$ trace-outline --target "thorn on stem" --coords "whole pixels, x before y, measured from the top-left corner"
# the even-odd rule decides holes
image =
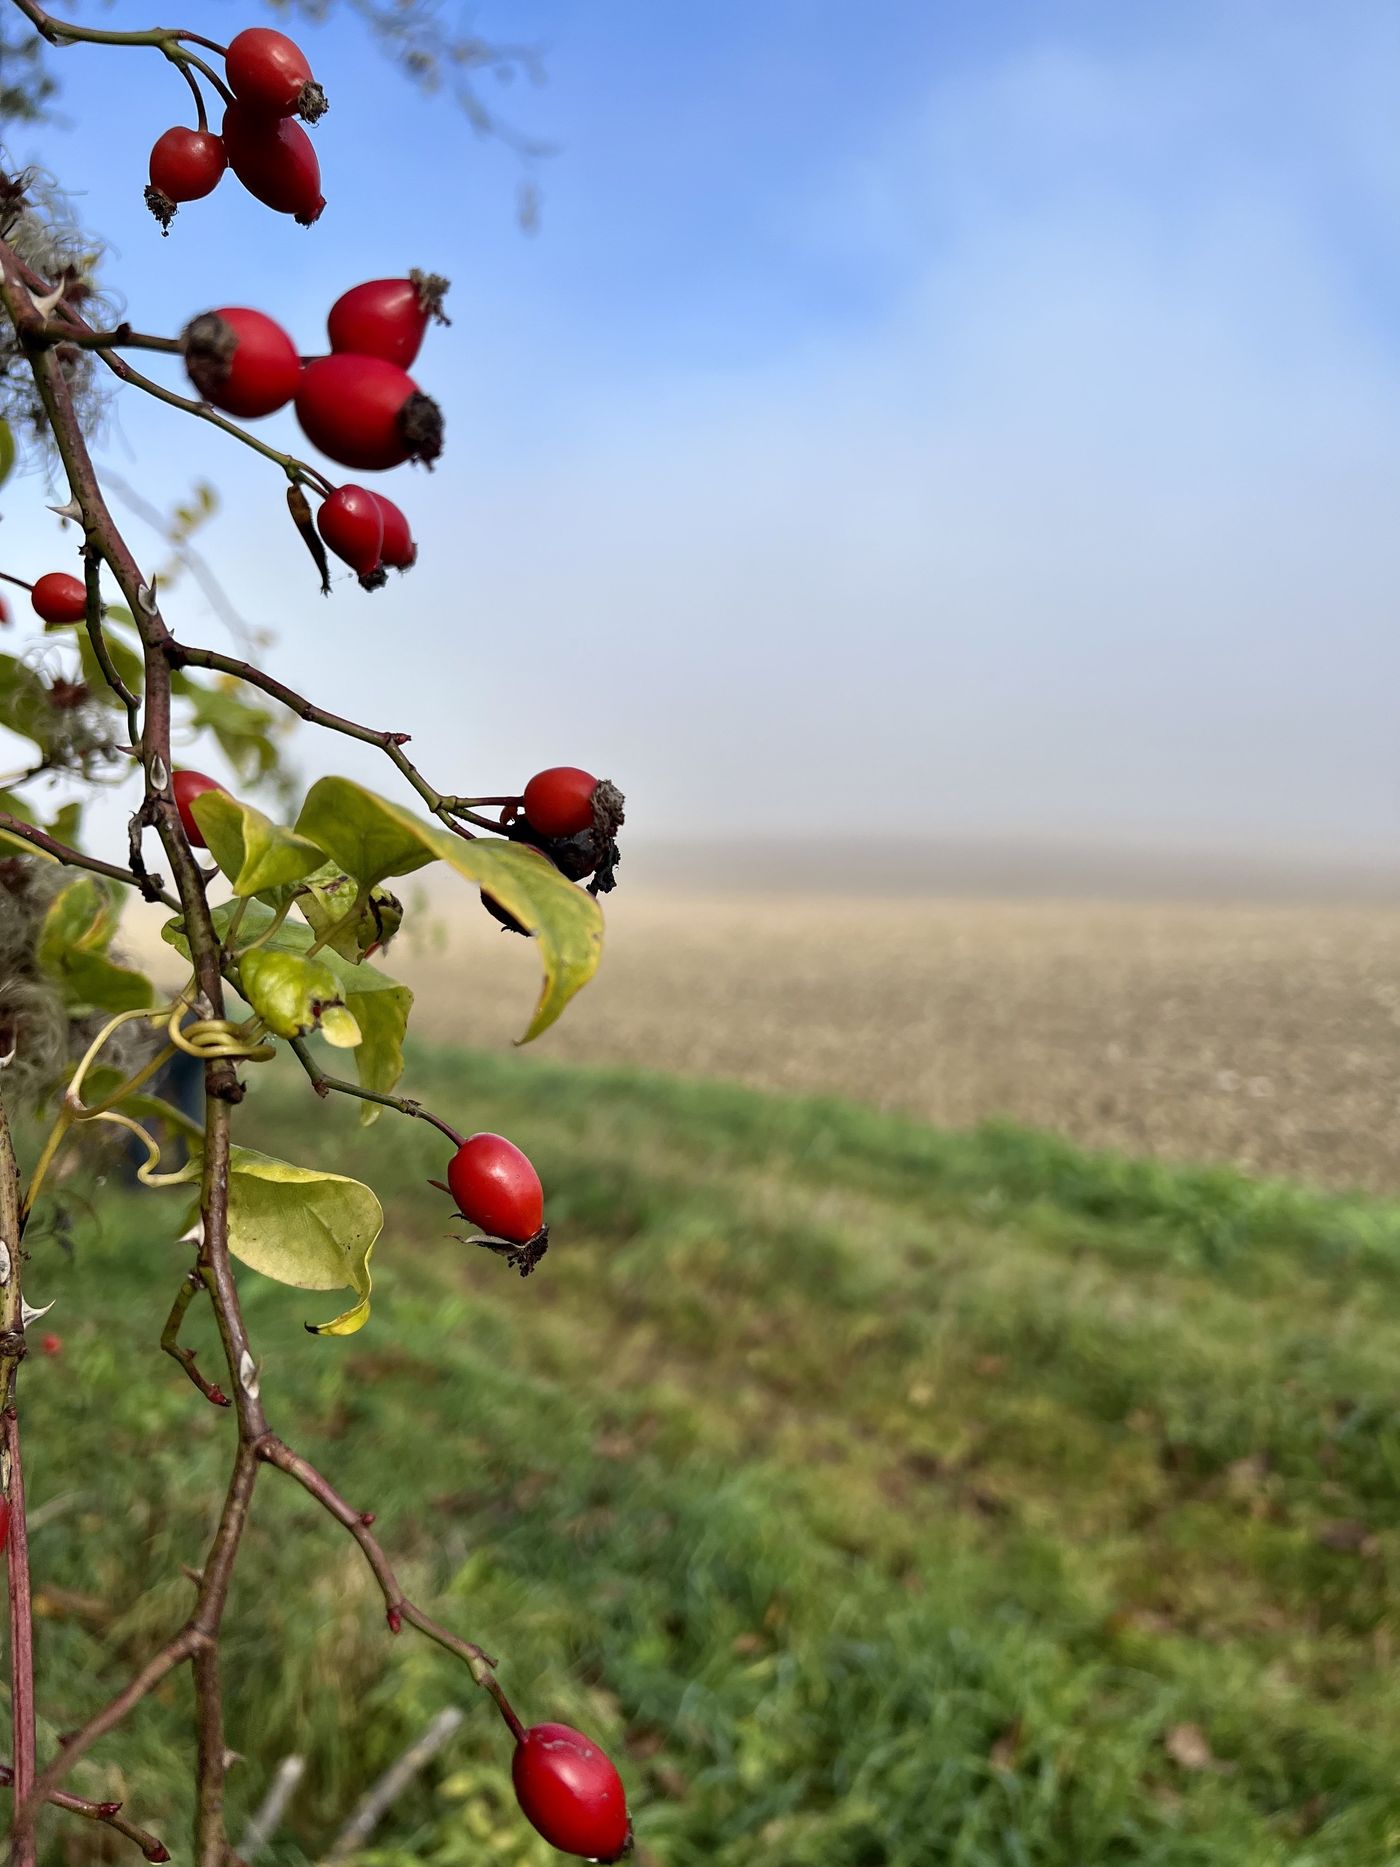
[[[395,1635],[400,1634],[402,1627],[402,1616],[397,1606],[390,1606],[386,1612],[386,1621],[390,1632]]]
[[[376,1513],[372,1511],[368,1511],[360,1513],[359,1520],[361,1525],[367,1528],[373,1525],[376,1519]]]

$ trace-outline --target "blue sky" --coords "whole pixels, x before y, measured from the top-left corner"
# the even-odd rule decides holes
[[[542,230],[527,238],[514,222],[515,159],[392,75],[345,12],[301,35],[333,103],[317,134],[329,209],[310,233],[266,213],[228,181],[160,241],[139,200],[149,142],[188,111],[182,84],[156,55],[75,48],[55,57],[71,126],[42,147],[114,246],[108,273],[137,325],[172,330],[209,304],[250,303],[281,317],[309,350],[334,295],[354,281],[424,264],[453,277],[453,327],[431,337],[417,373],[447,412],[449,450],[438,472],[375,480],[413,514],[423,553],[417,571],[374,599],[347,584],[323,602],[281,511],[281,483],[249,454],[155,406],[124,399],[104,456],[159,500],[207,476],[227,502],[206,547],[250,620],[276,633],[275,668],[338,710],[413,734],[425,767],[445,789],[508,790],[543,763],[578,762],[618,778],[644,836],[727,830],[1049,836],[1311,853],[1391,850],[1400,810],[1395,751],[1400,453],[1400,15],[1384,0],[1094,4],[889,0],[858,9],[785,0],[694,5],[496,1],[473,15],[484,35],[541,43],[550,81],[486,94],[559,151],[540,165]],[[65,552],[30,480],[5,492],[5,567],[35,575]],[[307,775],[333,767],[388,784],[366,754],[301,735]],[[219,642],[221,627],[188,589],[171,608],[180,634]],[[218,38],[245,22],[244,10],[208,0],[175,11]],[[295,449],[290,415],[258,430]],[[102,17],[146,22],[125,0]]]

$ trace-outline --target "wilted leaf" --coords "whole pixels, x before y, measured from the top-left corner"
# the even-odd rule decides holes
[[[240,1262],[277,1282],[310,1291],[350,1287],[360,1298],[352,1308],[326,1325],[306,1325],[312,1333],[347,1335],[358,1331],[369,1316],[372,1281],[368,1259],[383,1227],[383,1209],[373,1191],[357,1181],[321,1170],[298,1167],[237,1146],[231,1150],[229,1204],[229,1249]],[[202,1176],[202,1159],[192,1158],[180,1173],[179,1180],[196,1184]]]
[[[285,1038],[299,1037],[320,1028],[332,1044],[351,1048],[361,1040],[354,1018],[346,1010],[337,975],[323,962],[268,948],[259,948],[245,954],[239,967],[243,996],[274,1035]]]
[[[532,852],[502,841],[461,838],[442,826],[431,825],[348,780],[334,777],[320,780],[311,789],[296,825],[298,832],[316,841],[357,880],[366,885],[414,870],[439,858],[486,892],[539,940],[545,976],[540,1000],[521,1042],[529,1041],[556,1020],[572,996],[592,977],[601,956],[603,923],[596,901]]]
[[[14,465],[16,453],[13,437],[8,421],[0,418],[0,486],[9,477]]]
[[[214,789],[197,796],[189,806],[215,860],[238,896],[254,895],[298,881],[324,865],[324,854],[314,843],[269,819],[261,812],[223,790]]]

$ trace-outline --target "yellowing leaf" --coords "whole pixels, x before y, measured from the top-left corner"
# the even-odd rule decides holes
[[[330,1041],[351,1048],[361,1040],[357,1024],[346,1010],[337,975],[321,961],[270,948],[258,948],[245,954],[238,969],[244,997],[274,1035],[285,1038],[300,1037],[320,1027]]]
[[[444,861],[507,909],[539,942],[545,979],[535,1012],[521,1042],[531,1040],[556,1020],[572,996],[592,977],[601,956],[603,921],[596,900],[532,852],[504,841],[461,838],[443,826],[423,822],[408,811],[341,777],[320,779],[310,790],[297,823],[297,832],[316,841],[363,886],[409,872],[436,858]]]
[[[230,1151],[229,1250],[240,1262],[277,1282],[301,1289],[320,1290],[348,1287],[360,1298],[352,1308],[327,1324],[306,1326],[311,1333],[345,1335],[355,1333],[369,1317],[372,1282],[368,1259],[383,1227],[383,1208],[371,1189],[345,1176],[294,1166],[252,1150],[236,1147]],[[180,1172],[180,1181],[198,1183],[202,1174],[202,1159],[192,1158]]]
[[[314,843],[275,823],[258,810],[218,788],[196,797],[189,806],[213,857],[237,895],[246,896],[265,892],[300,880],[323,865],[325,855]]]

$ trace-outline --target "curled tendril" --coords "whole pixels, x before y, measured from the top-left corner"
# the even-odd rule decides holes
[[[115,1111],[96,1112],[91,1119],[119,1126],[141,1141],[147,1152],[147,1159],[136,1169],[137,1179],[142,1185],[152,1187],[182,1183],[185,1171],[160,1173],[155,1170],[159,1167],[161,1156],[159,1147],[147,1130],[133,1118]]]
[[[233,1059],[254,1062],[269,1060],[276,1054],[276,1045],[258,1041],[250,1034],[250,1027],[227,1020],[199,1019],[187,1025],[182,1022],[190,1008],[183,1001],[173,1008],[167,1027],[170,1042],[183,1052],[202,1061],[217,1059]]]

